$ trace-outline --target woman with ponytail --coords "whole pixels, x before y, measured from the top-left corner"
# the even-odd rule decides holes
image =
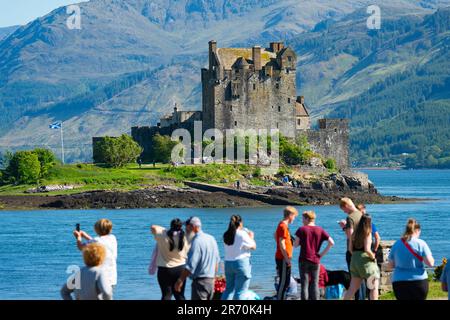
[[[394,292],[397,300],[426,300],[429,288],[428,275],[425,269],[425,265],[433,267],[434,263],[434,259],[430,250],[426,242],[420,239],[421,229],[420,224],[414,219],[409,219],[406,226],[405,231],[401,239],[394,244],[389,255],[389,267],[394,269],[392,279]]]
[[[249,289],[251,274],[251,266],[250,262],[251,250],[256,250],[256,244],[254,240],[254,233],[244,228],[241,216],[233,215],[230,220],[229,226],[223,237],[225,248],[225,265],[226,289],[222,296],[222,300],[229,300],[233,297],[233,300],[240,300],[240,296]]]
[[[190,245],[187,240],[183,228],[183,222],[179,219],[174,219],[171,223],[169,230],[155,225],[151,227],[151,231],[157,242],[157,256],[156,261],[158,269],[157,277],[162,293],[162,300],[171,300],[173,295],[176,300],[185,300],[184,292],[185,290],[185,283],[184,283],[180,292],[174,291],[174,285],[180,277],[185,266]]]

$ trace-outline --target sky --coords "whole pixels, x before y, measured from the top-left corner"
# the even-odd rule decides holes
[[[75,3],[83,2],[83,0],[0,0],[0,27],[4,27],[16,25],[23,25],[37,18],[45,15],[58,7]]]

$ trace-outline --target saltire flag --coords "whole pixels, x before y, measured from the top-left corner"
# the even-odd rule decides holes
[[[56,122],[52,124],[48,127],[51,129],[61,129],[62,125],[62,123],[60,122]]]

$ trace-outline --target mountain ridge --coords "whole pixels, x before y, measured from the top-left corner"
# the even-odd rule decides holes
[[[107,134],[114,135],[128,131],[131,125],[154,125],[158,118],[171,110],[175,102],[187,109],[199,109],[201,105],[200,68],[207,64],[207,41],[214,38],[220,46],[250,46],[256,44],[267,45],[270,40],[284,40],[299,52],[299,94],[305,95],[315,118],[331,112],[338,103],[343,103],[364,93],[386,75],[402,72],[412,61],[402,63],[381,62],[367,56],[355,44],[367,31],[365,26],[367,1],[346,0],[338,5],[327,0],[297,2],[289,0],[277,1],[193,1],[95,0],[80,4],[83,13],[82,30],[66,30],[65,21],[67,17],[64,8],[55,9],[52,13],[16,30],[13,34],[0,42],[0,149],[19,148],[32,144],[58,147],[58,135],[47,130],[48,121],[66,120],[69,160],[90,159],[89,145],[91,136]],[[396,28],[389,23],[407,14],[407,20],[416,15],[417,22],[438,5],[450,3],[450,1],[409,1],[393,0],[390,7],[381,6],[383,12],[387,11],[387,21],[382,27]],[[304,41],[314,41],[328,24],[334,26],[350,39],[346,44],[351,50],[331,50],[339,55],[326,57],[326,45],[308,51]],[[159,4],[163,8],[152,15],[144,8],[151,3]],[[367,74],[373,71],[379,73],[371,81]],[[357,34],[347,31],[358,25]],[[121,24],[113,24],[119,15]],[[175,1],[179,5],[167,10]],[[76,150],[81,145],[84,150]]]

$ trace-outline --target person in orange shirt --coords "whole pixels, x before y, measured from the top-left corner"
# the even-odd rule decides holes
[[[275,237],[277,248],[275,257],[277,270],[279,279],[277,294],[277,300],[284,300],[290,284],[291,276],[291,269],[293,250],[293,244],[289,229],[289,224],[292,224],[298,215],[298,211],[293,207],[285,207],[283,219],[279,224],[275,233]]]

